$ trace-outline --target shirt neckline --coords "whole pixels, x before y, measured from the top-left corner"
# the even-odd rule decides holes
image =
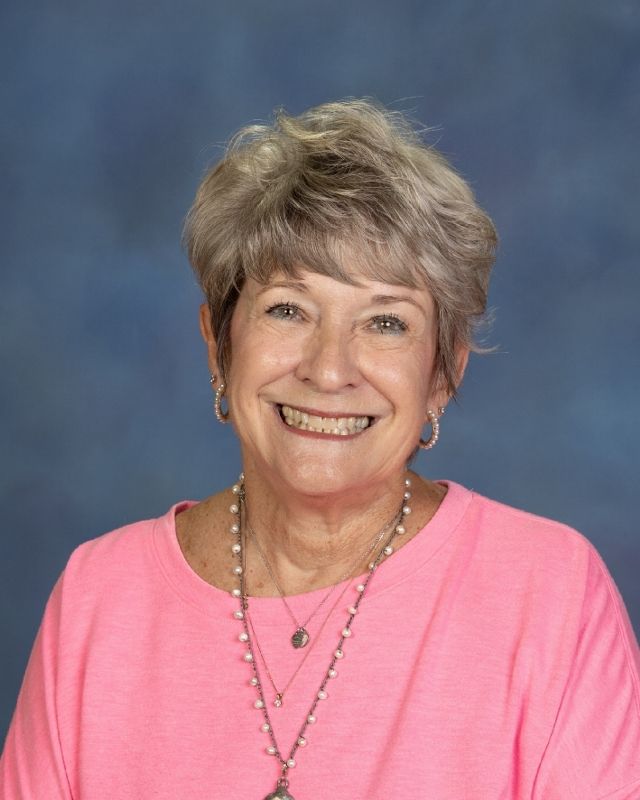
[[[367,598],[371,599],[399,583],[419,569],[437,552],[455,531],[463,517],[473,497],[473,492],[452,481],[440,480],[440,484],[447,487],[447,493],[433,516],[410,541],[382,563],[374,575],[367,591]],[[184,557],[178,541],[175,521],[177,514],[197,504],[195,500],[184,500],[174,504],[163,516],[155,520],[152,536],[152,546],[164,577],[182,599],[208,616],[216,606],[231,610],[237,607],[238,600],[228,592],[208,583],[193,570]],[[273,620],[273,624],[280,624],[283,606],[280,597],[251,597],[251,608],[266,620]],[[294,611],[302,616],[316,606],[329,589],[325,588],[287,597],[287,602]],[[347,582],[355,585],[359,580],[355,578]],[[340,584],[336,590],[338,594],[344,584]]]

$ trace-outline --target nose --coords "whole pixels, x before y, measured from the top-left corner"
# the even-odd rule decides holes
[[[357,361],[354,342],[350,333],[336,325],[321,325],[310,332],[303,345],[301,356],[295,373],[297,378],[318,391],[335,393],[347,388],[358,385],[361,379]]]

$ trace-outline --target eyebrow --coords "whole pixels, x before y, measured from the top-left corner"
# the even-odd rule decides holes
[[[371,297],[372,304],[387,305],[400,302],[408,303],[419,309],[424,314],[426,314],[425,308],[415,300],[412,297],[404,295],[396,295],[378,294]]]
[[[295,289],[307,293],[309,289],[303,281],[289,280],[281,280],[283,281],[270,282],[266,284],[259,289],[256,296],[258,296],[273,288]]]

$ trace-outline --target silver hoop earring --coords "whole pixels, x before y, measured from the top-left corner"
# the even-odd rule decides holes
[[[432,430],[429,439],[425,441],[421,438],[419,441],[419,448],[426,450],[432,449],[436,445],[439,438],[440,432],[439,417],[443,415],[445,410],[444,407],[439,407],[435,413],[432,409],[427,411],[427,418]]]
[[[226,388],[225,384],[222,382],[215,392],[214,405],[214,409],[215,415],[218,421],[224,424],[228,423],[229,415],[228,410],[225,414],[222,409],[222,400],[224,396]]]

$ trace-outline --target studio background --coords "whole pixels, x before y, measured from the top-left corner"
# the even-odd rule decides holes
[[[201,498],[228,485],[241,469],[233,433],[214,421],[204,349],[197,330],[198,291],[179,243],[183,218],[205,167],[217,159],[228,136],[248,121],[268,119],[276,105],[295,113],[321,102],[367,94],[436,128],[430,137],[466,177],[498,227],[502,242],[489,299],[497,314],[489,342],[500,346],[497,354],[472,358],[458,404],[448,407],[437,449],[420,457],[416,468],[430,478],[451,478],[494,498],[568,523],[582,531],[599,549],[622,592],[637,632],[640,628],[640,540],[638,525],[639,287],[640,6],[633,0],[378,2],[247,0],[243,2],[11,2],[3,4],[0,29],[2,174],[1,215],[0,351],[2,355],[2,525],[0,537],[0,742],[3,738],[46,598],[74,546],[124,523],[161,514],[179,498]]]

